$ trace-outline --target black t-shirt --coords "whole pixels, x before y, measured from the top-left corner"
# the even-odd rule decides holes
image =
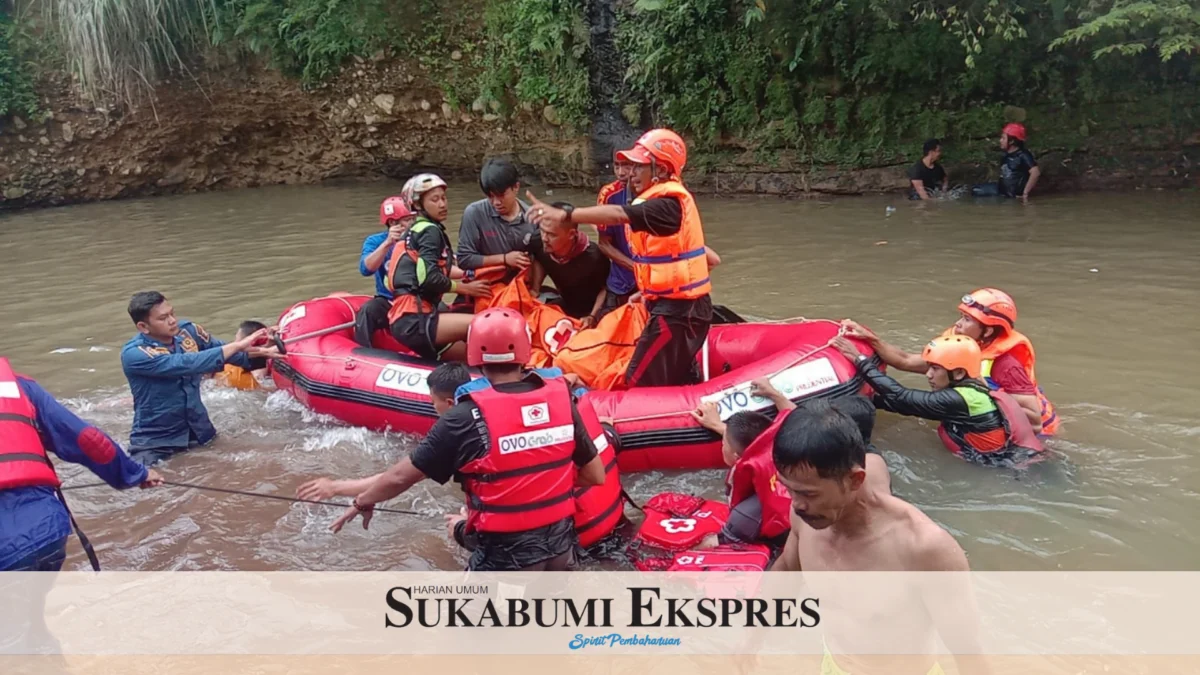
[[[529,254],[540,263],[548,276],[553,282],[562,299],[561,307],[566,314],[574,318],[581,318],[591,314],[596,298],[607,283],[611,262],[600,250],[595,242],[590,242],[583,252],[566,262],[558,262],[546,252],[543,242],[539,237],[530,243]]]
[[[926,190],[941,189],[946,176],[945,170],[940,164],[936,164],[931,168],[925,165],[923,159],[917,161],[909,170],[908,175],[910,180],[917,181],[922,181],[923,186]]]
[[[674,197],[657,197],[636,205],[622,206],[630,221],[629,225],[632,231],[646,232],[656,236],[669,236],[678,232],[682,227],[682,207],[680,201]]]
[[[410,458],[414,466],[430,479],[442,485],[452,479],[462,484],[460,469],[468,463],[486,455],[490,448],[490,437],[481,416],[477,421],[478,406],[469,398],[456,405],[439,418],[428,434],[411,453]],[[479,533],[479,551],[483,559],[480,565],[473,559],[471,568],[482,571],[515,570],[542,562],[570,550],[577,540],[572,517],[544,527],[518,533]],[[581,468],[597,456],[598,452],[585,428],[581,417],[572,402],[572,413],[575,429],[574,463]],[[520,382],[498,384],[494,388],[501,393],[524,393],[543,386],[538,374],[530,373]]]
[[[1030,170],[1037,165],[1036,159],[1028,149],[1022,148],[1014,152],[1009,152],[1004,155],[1001,162],[999,186],[1002,194],[1006,196],[1018,196],[1022,194],[1029,179]]]

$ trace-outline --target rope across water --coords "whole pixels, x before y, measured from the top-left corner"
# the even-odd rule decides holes
[[[342,503],[304,499],[224,488],[164,480],[162,485],[188,489],[195,489],[213,492],[243,496],[255,497],[295,503],[303,503],[344,508],[348,508],[352,505]],[[374,511],[379,512],[421,516],[425,515],[416,511],[379,507],[375,507]],[[61,490],[65,491],[107,486],[105,482],[98,482],[62,487]]]

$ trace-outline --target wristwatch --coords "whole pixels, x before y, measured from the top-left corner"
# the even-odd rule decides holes
[[[575,208],[572,204],[563,202],[556,202],[553,206],[562,209],[566,215],[566,222],[569,224],[573,223],[573,212]]]

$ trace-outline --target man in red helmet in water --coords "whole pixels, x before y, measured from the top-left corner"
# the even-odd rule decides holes
[[[1023,124],[1010,123],[1003,128],[1000,138],[1000,147],[1005,153],[1001,160],[999,181],[995,183],[977,184],[972,187],[972,195],[978,197],[992,197],[996,196],[1015,197],[1027,200],[1037,183],[1040,176],[1040,169],[1034,156],[1025,146],[1026,140],[1026,130]]]
[[[1055,408],[1038,384],[1035,371],[1036,357],[1030,340],[1015,329],[1017,309],[1011,296],[997,288],[981,288],[963,297],[959,305],[960,319],[942,335],[960,334],[970,337],[979,343],[982,353],[981,375],[989,386],[1002,389],[1019,404],[1036,433],[1046,436],[1056,435],[1060,425]],[[929,367],[921,355],[908,353],[888,343],[855,322],[843,321],[847,336],[867,342],[888,366],[908,372],[925,373]]]
[[[417,215],[400,196],[392,196],[385,199],[380,205],[380,223],[384,230],[368,236],[364,240],[358,269],[363,276],[375,276],[376,296],[360,307],[355,316],[355,341],[365,347],[371,347],[371,337],[375,331],[389,328],[388,313],[394,297],[388,272],[395,245],[400,242],[415,220]]]
[[[571,204],[548,205],[530,195],[532,218],[537,224],[559,225],[584,222],[598,226],[627,224],[638,291],[629,301],[646,301],[650,316],[624,377],[627,387],[683,385],[696,381],[695,356],[705,342],[713,316],[708,256],[700,216],[693,197],[680,180],[687,157],[686,145],[679,135],[667,129],[654,129],[644,134],[631,149],[617,153],[617,160],[634,165],[629,180],[632,193],[638,196],[628,205],[603,205],[575,209]]]
[[[572,566],[576,540],[574,486],[604,484],[606,469],[562,378],[548,378],[523,370],[532,350],[525,318],[510,308],[492,308],[473,317],[467,336],[468,365],[481,367],[491,386],[471,392],[441,416],[414,451],[374,480],[332,526],[334,533],[362,513],[364,530],[369,524],[374,505],[398,496],[426,477],[444,485],[452,478],[459,482],[467,497],[466,535],[470,535],[475,546],[467,569],[474,571],[562,571]]]

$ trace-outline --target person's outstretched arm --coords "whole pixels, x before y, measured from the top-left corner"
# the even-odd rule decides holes
[[[86,422],[66,408],[34,381],[26,378],[18,378],[20,385],[36,409],[36,420],[48,450],[64,461],[82,465],[114,488],[121,490],[148,483],[153,479],[160,482],[162,478],[128,456],[113,439],[97,427]]]

